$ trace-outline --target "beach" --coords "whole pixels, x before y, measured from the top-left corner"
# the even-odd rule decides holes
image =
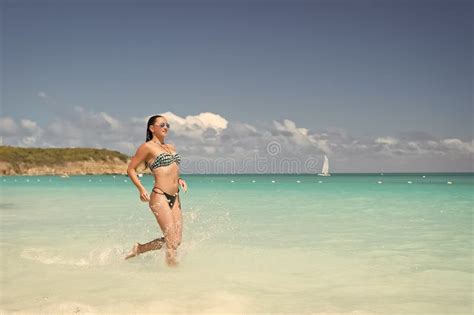
[[[310,175],[184,175],[190,190],[181,194],[184,221],[183,242],[179,249],[179,266],[171,269],[164,263],[164,250],[150,252],[128,260],[122,260],[135,242],[144,243],[162,235],[147,204],[139,201],[138,192],[127,176],[114,175],[54,176],[1,176],[1,314],[385,314],[471,314],[473,305],[472,293],[473,265],[473,197],[474,177],[472,173],[379,174],[334,174],[329,177]],[[153,178],[146,174],[141,180],[150,192]]]

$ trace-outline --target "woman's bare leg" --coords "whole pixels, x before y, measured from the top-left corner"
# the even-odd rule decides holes
[[[139,244],[138,252],[139,254],[144,253],[148,251],[161,249],[162,247],[165,243],[165,238],[163,237],[161,237],[144,244]]]
[[[159,225],[163,232],[164,237],[156,239],[145,244],[136,243],[130,252],[124,259],[129,259],[147,251],[160,249],[165,243],[167,247],[166,261],[169,266],[175,266],[178,264],[177,259],[177,247],[180,245],[182,237],[182,213],[181,211],[179,197],[173,206],[173,210],[171,210],[164,195],[156,194],[157,193],[151,195],[150,203],[150,207]]]
[[[164,243],[165,245],[165,238],[161,237],[144,244],[136,243],[130,252],[124,259],[128,259],[139,255],[148,251],[161,249],[163,245]]]
[[[176,231],[176,227],[173,216],[172,212],[165,196],[160,194],[155,193],[150,196],[150,207],[153,212],[160,227],[163,233],[166,245],[167,250],[166,255],[166,261],[169,266],[175,266],[178,264],[177,259],[177,251],[178,241]]]
[[[182,239],[182,215],[181,204],[179,194],[178,196],[174,205],[173,204],[172,212],[175,225],[176,233],[177,243],[178,247],[181,243]]]

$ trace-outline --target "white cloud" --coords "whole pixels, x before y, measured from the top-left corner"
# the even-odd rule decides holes
[[[36,139],[37,141],[36,137],[30,136],[31,137],[26,137],[22,138],[22,141],[21,139],[23,145],[26,146],[32,146],[36,144]]]
[[[276,129],[282,131],[287,131],[296,136],[307,136],[308,132],[308,129],[304,128],[297,128],[295,123],[291,120],[285,119],[282,124],[276,121],[273,121],[274,124]]]
[[[276,137],[274,140],[279,140],[289,147],[289,152],[301,153],[300,150],[301,147],[305,147],[310,150],[312,149],[313,153],[317,150],[321,151],[326,154],[332,154],[333,152],[330,147],[330,143],[328,139],[325,139],[323,135],[315,134],[309,134],[309,129],[305,128],[301,128],[297,127],[295,122],[286,119],[281,123],[277,121],[273,121],[273,125],[274,129],[269,132]]]
[[[168,112],[160,114],[167,119],[171,126],[171,131],[175,134],[181,136],[198,139],[202,137],[206,131],[210,130],[218,134],[227,128],[228,121],[220,115],[208,112],[197,114],[199,115],[189,115],[184,118],[177,115],[171,112]]]
[[[100,114],[105,121],[109,124],[112,129],[118,129],[120,124],[118,120],[110,116],[104,112],[101,112]]]
[[[36,144],[38,139],[40,139],[43,133],[43,129],[38,126],[36,122],[26,119],[21,119],[19,123],[15,122],[12,118],[8,117],[0,118],[0,134],[2,134],[3,144],[8,145],[28,146],[32,146]]]
[[[378,144],[390,145],[394,145],[398,143],[398,140],[392,137],[378,137],[380,138],[376,138],[374,142]]]
[[[22,127],[30,131],[31,132],[36,132],[40,129],[37,124],[36,122],[26,119],[22,119],[20,122]]]
[[[169,121],[167,122],[175,124],[181,126],[186,124],[186,119],[174,114],[175,113],[170,112],[166,112],[166,113],[159,114],[163,116]],[[145,120],[146,122],[146,119]]]
[[[186,123],[197,126],[203,129],[207,129],[208,128],[213,129],[217,131],[220,131],[227,128],[228,121],[221,116],[213,113],[205,112],[207,113],[201,113],[195,116],[186,116]]]
[[[5,136],[9,135],[13,135],[18,131],[18,127],[14,120],[12,118],[8,117],[0,117],[0,133]]]
[[[467,152],[468,153],[474,153],[474,141],[468,142],[463,142],[462,140],[454,138],[450,138],[452,139],[444,139],[442,142],[443,145],[450,149],[453,149]]]
[[[171,125],[170,134],[167,140],[174,143],[188,162],[195,162],[194,169],[200,160],[211,164],[219,159],[234,163],[245,161],[250,162],[241,170],[250,172],[255,171],[255,158],[270,158],[278,162],[283,160],[298,161],[301,166],[306,158],[319,158],[326,154],[330,157],[332,167],[340,171],[370,171],[371,167],[397,166],[404,170],[427,165],[419,161],[433,160],[438,165],[459,165],[459,170],[466,169],[471,162],[474,151],[474,142],[455,138],[439,139],[424,133],[406,133],[401,137],[387,136],[367,136],[355,138],[342,129],[323,130],[318,133],[299,126],[291,120],[275,121],[254,126],[243,122],[230,122],[220,115],[208,112],[182,117],[170,112],[163,113]],[[145,139],[147,117],[133,117],[121,120],[105,112],[94,112],[81,107],[76,107],[71,115],[60,117],[43,126],[34,121],[27,119],[16,121],[10,117],[0,118],[0,142],[4,145],[55,147],[105,147],[132,155],[136,149]],[[274,144],[273,151],[267,151],[270,143]],[[279,171],[270,169],[266,171]]]
[[[427,145],[432,148],[435,148],[439,146],[439,143],[437,141],[429,140],[428,142],[427,140]]]

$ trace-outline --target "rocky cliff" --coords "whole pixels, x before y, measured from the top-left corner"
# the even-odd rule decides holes
[[[80,148],[56,148],[52,149],[34,148],[24,148],[0,146],[0,175],[74,175],[97,174],[126,174],[127,165],[131,158],[119,152],[102,149]]]
[[[42,166],[32,166],[25,163],[19,163],[15,166],[7,162],[0,161],[0,175],[65,175],[63,174],[72,175],[101,174],[126,174],[126,171],[128,163],[121,161],[111,160],[106,162],[102,161],[96,161],[92,160],[90,161],[67,162],[62,165]]]

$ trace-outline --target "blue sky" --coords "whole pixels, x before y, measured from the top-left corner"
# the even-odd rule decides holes
[[[306,129],[306,134],[320,140],[327,134],[344,134],[346,141],[373,144],[379,139],[394,138],[389,147],[419,141],[456,142],[462,150],[457,155],[440,157],[429,165],[434,170],[444,170],[445,164],[454,158],[466,170],[472,167],[473,130],[472,73],[473,1],[401,0],[345,1],[47,1],[3,1],[1,6],[2,22],[1,40],[3,144],[32,146],[86,145],[116,148],[130,155],[134,145],[118,145],[121,140],[113,137],[96,143],[76,135],[73,142],[61,142],[54,138],[55,126],[83,114],[82,122],[104,114],[129,127],[133,120],[157,113],[171,112],[179,118],[194,117],[209,112],[228,121],[229,125],[250,125],[268,141],[277,141],[262,135],[277,133],[278,125]],[[316,154],[331,153],[340,170],[352,171],[343,162],[349,152],[327,151],[313,143]],[[400,164],[395,157],[390,162],[383,155],[376,169],[405,170],[410,163]],[[25,123],[32,130],[32,122],[38,130],[34,139],[24,140]],[[327,141],[343,147],[343,143],[328,136]],[[175,140],[186,146],[187,140],[176,135]],[[419,155],[420,166],[428,158]],[[226,131],[210,128],[219,134]],[[126,141],[137,141],[138,135]],[[362,165],[364,158],[357,156]],[[198,154],[190,149],[190,155]]]

